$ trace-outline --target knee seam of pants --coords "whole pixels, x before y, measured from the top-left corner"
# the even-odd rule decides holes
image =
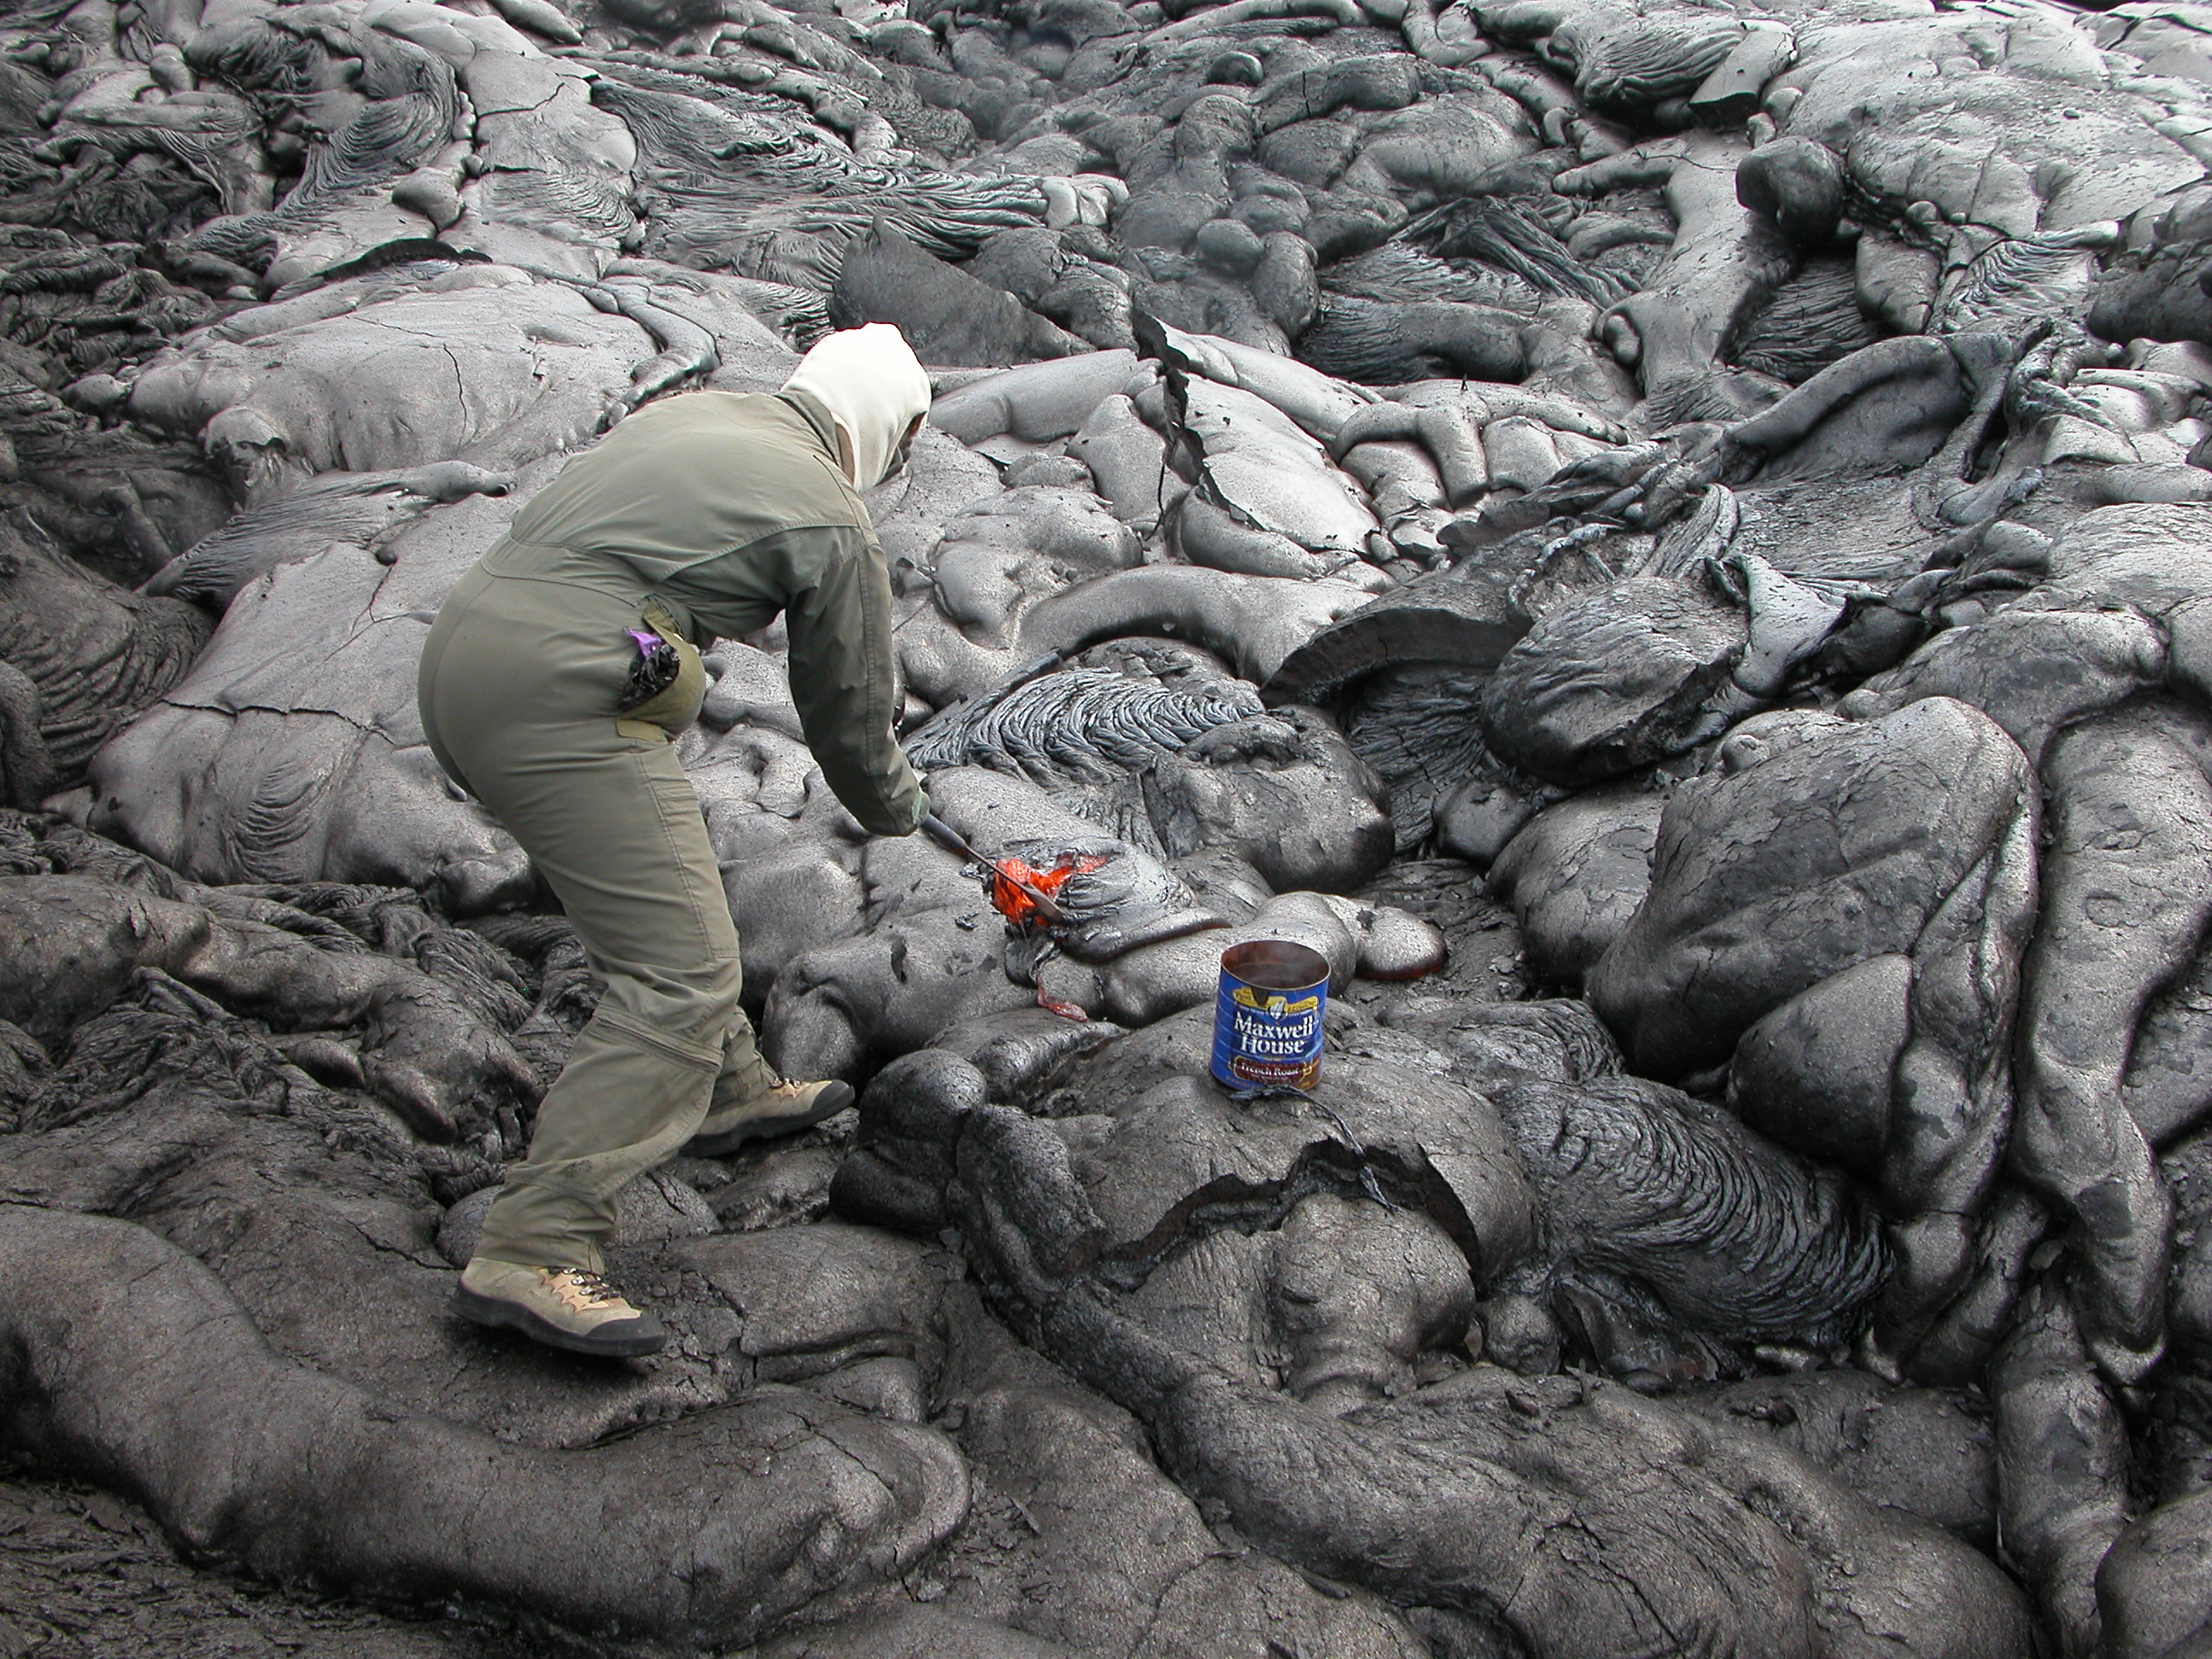
[[[686,1046],[620,1012],[603,1007],[593,1016],[595,1022],[632,1043],[678,1063],[712,1073],[720,1072],[723,1046],[718,1044],[711,1049]]]
[[[602,1206],[613,1193],[665,1159],[658,1159],[646,1160],[613,1181],[602,1174],[580,1179],[557,1169],[545,1172],[532,1172],[527,1165],[515,1166],[508,1172],[501,1191],[507,1193],[531,1188],[540,1194],[573,1200],[593,1210]]]
[[[600,1182],[573,1180],[558,1173],[533,1173],[527,1165],[516,1165],[507,1171],[501,1191],[504,1194],[531,1187],[543,1193],[588,1204],[594,1203]]]

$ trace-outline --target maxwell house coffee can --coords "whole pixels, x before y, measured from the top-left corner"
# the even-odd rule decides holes
[[[1222,953],[1211,1069],[1213,1076],[1234,1090],[1272,1084],[1312,1089],[1318,1077],[1323,1040],[1323,1015],[1330,973],[1327,959],[1307,945],[1270,938],[1230,946]]]

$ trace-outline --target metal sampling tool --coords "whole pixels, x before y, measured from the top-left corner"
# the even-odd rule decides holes
[[[1066,922],[1065,913],[1052,899],[1028,882],[1015,876],[1000,862],[979,853],[955,830],[933,813],[923,818],[921,828],[938,842],[957,854],[987,868],[999,879],[1027,898],[1045,921],[1054,925]]]

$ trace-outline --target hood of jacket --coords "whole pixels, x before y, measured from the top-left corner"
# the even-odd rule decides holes
[[[926,414],[931,400],[928,377],[897,327],[884,322],[825,335],[806,354],[783,389],[809,392],[828,409],[836,430],[840,462],[856,489],[866,491],[882,482],[896,463],[900,442],[916,418]]]

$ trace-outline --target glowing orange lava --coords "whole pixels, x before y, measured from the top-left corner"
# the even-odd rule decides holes
[[[1024,882],[1048,897],[1054,897],[1071,875],[1095,872],[1109,861],[1106,856],[1092,855],[1063,855],[1048,865],[1034,866],[1016,858],[999,859],[999,870],[991,874],[987,881],[987,893],[994,907],[1009,921],[1026,925],[1039,919],[1038,907],[1015,882]]]

